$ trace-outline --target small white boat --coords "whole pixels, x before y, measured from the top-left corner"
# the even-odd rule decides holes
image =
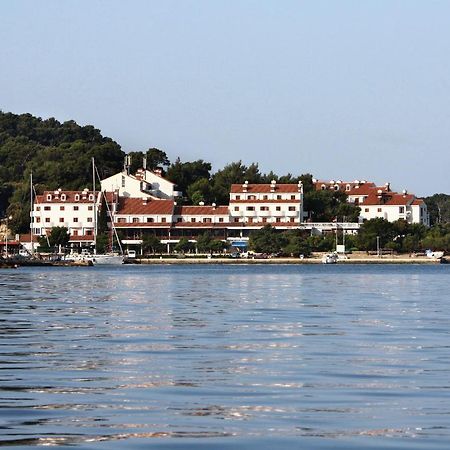
[[[335,253],[328,253],[330,254],[325,254],[322,258],[322,263],[325,264],[336,264],[338,260],[338,255]]]
[[[92,255],[92,261],[94,265],[119,265],[124,263],[124,258],[122,255],[116,254],[95,254],[97,255]]]

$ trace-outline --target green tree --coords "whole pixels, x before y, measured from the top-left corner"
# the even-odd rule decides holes
[[[260,229],[250,233],[249,240],[249,249],[259,253],[277,253],[281,252],[283,248],[286,244],[286,238],[279,232],[269,224]]]
[[[177,252],[184,253],[182,254],[192,251],[194,248],[194,244],[190,242],[187,238],[184,237],[179,240],[179,242],[175,245],[174,250]]]
[[[165,247],[157,237],[153,234],[144,234],[143,239],[142,246],[144,254],[152,253],[153,255],[158,253],[162,253],[164,251]]]
[[[311,246],[307,239],[300,230],[294,230],[285,233],[286,242],[282,249],[283,253],[291,256],[298,257],[299,255],[310,256],[311,252]]]
[[[53,227],[50,232],[50,233],[48,237],[48,241],[51,247],[59,246],[64,247],[66,247],[69,242],[70,237],[69,232],[67,227]]]
[[[201,160],[182,163],[179,157],[168,169],[166,176],[168,180],[176,184],[181,191],[186,195],[189,186],[198,180],[203,179],[210,179],[211,164]]]
[[[146,153],[147,163],[147,168],[150,170],[154,170],[159,167],[164,168],[169,166],[170,162],[166,153],[163,151],[156,148],[149,148]]]
[[[377,237],[379,241],[380,248],[382,248],[396,236],[396,231],[393,223],[381,218],[373,218],[375,219],[368,220],[361,225],[358,235],[358,247],[364,250],[377,250]]]

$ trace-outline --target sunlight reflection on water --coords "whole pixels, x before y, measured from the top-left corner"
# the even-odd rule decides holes
[[[1,304],[0,309],[0,445],[76,445],[83,449],[126,441],[127,448],[137,448],[152,437],[163,447],[167,439],[174,445],[236,446],[243,448],[290,448],[301,443],[319,448],[354,448],[447,449],[449,436],[449,330],[450,306],[443,297],[450,272],[441,266],[339,266],[335,267],[289,266],[158,266],[152,267],[23,269],[0,273]]]

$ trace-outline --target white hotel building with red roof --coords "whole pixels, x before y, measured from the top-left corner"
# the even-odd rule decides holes
[[[332,190],[345,192],[348,197],[348,202],[356,205],[361,209],[360,218],[362,221],[377,218],[382,218],[390,222],[400,220],[404,220],[409,223],[415,223],[422,224],[426,226],[430,225],[427,207],[423,199],[418,198],[414,195],[409,193],[405,190],[401,193],[391,191],[390,183],[386,183],[382,186],[377,186],[374,182],[361,181],[357,180],[350,182],[336,181],[332,180],[328,182],[313,179],[315,190]]]
[[[162,177],[160,173],[141,169],[134,175],[130,175],[126,170],[101,181],[101,188],[106,195],[116,229],[120,231],[125,244],[140,244],[145,233],[152,233],[168,245],[177,243],[183,237],[193,241],[201,234],[208,232],[217,238],[234,243],[246,241],[250,232],[269,224],[280,230],[312,228],[333,230],[336,226],[332,224],[312,224],[304,222],[303,197],[303,184],[281,184],[274,180],[269,184],[232,184],[229,205],[223,206],[212,205],[182,206],[176,204],[176,199],[182,194],[175,189],[175,185]],[[32,231],[35,236],[47,235],[54,226],[68,227],[71,242],[75,247],[94,245],[94,211],[101,208],[101,193],[97,193],[94,206],[94,193],[86,189],[79,191],[47,191],[37,196],[32,215]],[[323,182],[314,180],[315,190],[327,189],[344,191],[348,196],[348,201],[361,207],[361,220],[381,217],[391,221],[403,219],[411,223],[430,224],[424,201],[408,193],[399,194],[391,191],[389,184],[378,188],[374,183],[363,181],[345,182],[337,181]],[[352,232],[358,230],[359,224],[346,224]]]

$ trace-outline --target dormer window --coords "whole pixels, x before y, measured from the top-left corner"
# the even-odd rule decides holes
[[[66,194],[61,194],[61,201],[66,201]]]
[[[92,201],[94,200],[94,195],[93,194],[89,194],[89,200]]]
[[[351,188],[350,184],[347,184],[346,187],[346,191],[350,191],[351,189]]]
[[[51,201],[52,199],[52,198],[51,194],[48,194],[47,197],[47,201]]]
[[[80,195],[79,194],[75,194],[75,201],[79,201],[80,199]]]
[[[326,187],[323,183],[321,186],[321,190],[326,190]]]

